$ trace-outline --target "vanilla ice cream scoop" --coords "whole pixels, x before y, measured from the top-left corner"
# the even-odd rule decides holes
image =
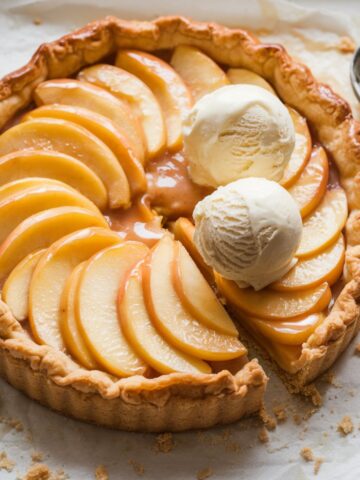
[[[194,211],[195,229],[194,240],[205,262],[226,278],[236,281],[241,287],[251,286],[258,290],[279,279],[297,263],[294,255],[300,243],[302,231],[302,219],[297,205],[289,193],[276,182],[261,178],[248,178],[238,180],[218,189],[197,204]]]
[[[244,177],[263,177],[276,181],[280,180],[294,148],[295,140],[295,132],[293,122],[287,109],[277,97],[263,88],[257,86],[244,84],[225,86],[203,97],[196,103],[185,122],[184,131],[184,142],[186,155],[189,163],[190,176],[195,183],[206,186],[218,187]]]

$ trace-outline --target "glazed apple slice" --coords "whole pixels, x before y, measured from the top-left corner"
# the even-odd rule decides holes
[[[186,310],[202,324],[217,331],[224,334],[238,336],[238,332],[233,322],[198,268],[185,248],[178,242],[174,242],[174,257],[172,267],[173,284],[176,292]]]
[[[262,77],[254,72],[246,69],[238,68],[231,68],[227,70],[227,75],[231,84],[248,84],[258,86],[263,88],[276,95],[275,91],[267,81]]]
[[[29,112],[23,117],[23,121],[39,118],[55,118],[76,123],[90,131],[110,148],[117,158],[127,176],[131,189],[132,194],[135,196],[146,190],[146,181],[144,169],[142,165],[131,150],[128,142],[122,131],[109,119],[88,109],[66,105],[45,105]]]
[[[180,45],[175,48],[171,58],[171,65],[184,81],[191,93],[196,102],[203,96],[230,83],[225,73],[209,56],[205,54],[198,48],[186,45]]]
[[[320,312],[301,317],[299,319],[279,320],[275,321],[256,318],[252,317],[245,320],[245,324],[249,327],[251,331],[256,332],[257,337],[260,334],[268,343],[274,345],[278,344],[288,346],[292,346],[301,345],[308,340],[310,336],[326,317],[324,313]]]
[[[296,202],[303,218],[313,211],[325,195],[329,174],[329,165],[326,153],[322,147],[316,147],[313,150],[309,161],[296,183],[288,189],[293,198]]]
[[[8,277],[3,286],[1,295],[4,302],[7,304],[15,318],[19,321],[23,321],[28,318],[28,297],[31,278],[37,264],[45,251],[45,249],[36,251],[29,254],[14,268]]]
[[[83,366],[88,369],[97,369],[98,366],[86,345],[77,325],[75,310],[75,303],[80,276],[87,262],[82,262],[73,269],[66,281],[60,300],[60,329],[63,340],[67,349],[74,359],[78,361]]]
[[[198,322],[189,312],[185,310],[173,286],[171,270],[174,254],[173,241],[171,237],[167,235],[162,238],[147,257],[143,266],[143,287],[146,306],[155,327],[168,342],[180,350],[195,357],[207,360],[225,360],[239,357],[246,354],[246,349],[235,336],[222,334]]]
[[[172,151],[176,151],[180,149],[182,145],[182,128],[183,120],[190,111],[192,104],[192,100],[190,92],[181,78],[172,67],[162,60],[155,56],[141,51],[131,50],[120,50],[116,59],[116,65],[128,71],[136,76],[146,84],[151,89],[158,101],[162,109],[166,125],[167,137],[167,146]]]
[[[288,107],[289,112],[294,124],[295,130],[295,146],[289,161],[285,169],[282,179],[280,183],[284,188],[288,188],[295,183],[300,176],[310,157],[312,148],[312,142],[310,133],[307,124],[306,119],[299,114],[296,110]]]
[[[103,89],[89,83],[80,81],[73,79],[57,79],[47,81],[42,83],[35,89],[34,98],[38,106],[52,104],[58,104],[76,106],[85,108],[106,117],[113,122],[126,137],[130,147],[143,164],[145,155],[144,134],[140,123],[138,119],[124,101],[122,101]]]
[[[123,377],[134,375],[141,375],[146,372],[147,367],[143,360],[137,355],[124,336],[119,321],[117,310],[118,293],[119,287],[129,272],[148,252],[148,247],[138,242],[126,242],[100,251],[90,259],[83,270],[79,283],[75,304],[77,324],[89,350],[98,363],[109,372],[115,375]]]
[[[96,206],[88,199],[67,185],[61,183],[54,180],[44,179],[45,181],[37,186],[26,188],[4,198],[0,203],[0,244],[4,241],[11,232],[22,222],[27,218],[46,209],[65,206],[71,206],[84,208],[94,213],[95,216],[100,216],[100,213]]]
[[[252,327],[260,332],[261,334],[272,342],[288,345],[300,345],[307,341],[309,337],[324,320],[327,316],[322,312],[308,315],[302,318],[294,320],[290,319],[285,321],[275,321],[253,318],[248,319],[247,323],[251,323]]]
[[[32,178],[24,178],[17,180],[12,181],[1,186],[0,189],[0,203],[8,198],[24,191],[30,188],[37,187],[37,188],[41,187],[46,188],[47,185],[52,185],[57,184],[49,179],[42,178],[38,177],[34,177]],[[64,188],[68,185],[60,183]]]
[[[301,242],[298,250],[296,254],[297,258],[307,258],[325,250],[330,245],[335,241],[344,227],[348,216],[347,200],[344,190],[340,187],[327,191],[322,201],[318,206],[313,213],[306,217],[303,223],[303,229]]]
[[[264,289],[258,292],[250,288],[240,288],[235,282],[226,279],[216,273],[215,275],[217,284],[221,292],[230,304],[247,315],[272,320],[283,320],[319,312],[325,309],[328,305],[331,299],[331,290],[326,282],[317,287],[303,291],[289,292],[275,292],[269,289]]]
[[[190,220],[184,217],[179,217],[175,222],[171,224],[170,229],[174,235],[175,239],[181,242],[189,253],[192,258],[199,269],[209,283],[214,283],[214,276],[213,269],[205,263],[202,257],[195,244],[193,239],[195,227]]]
[[[19,150],[0,157],[0,185],[24,178],[33,177],[37,177],[48,178],[60,181],[71,186],[90,199],[99,209],[104,210],[108,204],[107,192],[103,183],[95,173],[83,163],[70,156],[63,153],[53,151],[31,150]]]
[[[74,123],[58,119],[46,118],[38,118],[17,125],[5,131],[0,137],[0,156],[23,149],[29,149],[58,151],[72,156],[82,162],[95,172],[103,182],[108,192],[110,207],[115,208],[129,205],[130,199],[130,190],[127,178],[121,166],[112,151],[99,139],[86,129]]]
[[[173,347],[167,342],[163,338],[154,327],[152,323],[145,304],[142,287],[142,279],[139,269],[135,269],[127,279],[124,285],[120,288],[118,309],[121,327],[129,343],[141,358],[159,373],[165,374],[175,372],[200,373],[211,373],[211,369],[208,364],[199,359],[185,354]]]
[[[84,208],[66,206],[45,210],[37,213],[27,218],[16,227],[8,236],[0,246],[0,282],[5,279],[14,267],[28,254],[36,250],[49,247],[53,243],[60,238],[72,232],[89,227],[98,227],[109,228],[107,222],[100,212],[96,213]]]
[[[338,280],[342,273],[344,265],[345,253],[345,243],[342,235],[340,235],[337,241],[326,249],[312,257],[301,260],[281,279],[271,285],[272,289],[280,291],[287,291],[304,290],[315,287],[326,281],[331,286]]]
[[[29,298],[29,320],[32,333],[37,343],[50,345],[62,350],[64,346],[59,326],[60,316],[60,299],[67,279],[73,269],[80,263],[88,259],[94,254],[102,249],[120,242],[120,238],[116,233],[104,228],[93,227],[74,232],[58,240],[44,253],[36,267],[30,283]]]
[[[144,132],[147,150],[147,154],[150,159],[159,155],[164,151],[166,144],[166,130],[165,123],[160,105],[152,92],[145,83],[140,80],[134,75],[120,68],[106,64],[98,64],[82,70],[78,75],[79,80],[89,82],[107,90],[116,97],[127,102],[130,107],[134,110],[141,122]]]

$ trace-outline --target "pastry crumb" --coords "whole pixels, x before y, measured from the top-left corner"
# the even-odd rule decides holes
[[[24,426],[22,422],[18,419],[13,418],[9,418],[2,416],[0,416],[0,422],[5,425],[9,426],[9,427],[14,429],[19,432],[21,432],[24,430]]]
[[[317,475],[323,462],[324,462],[324,459],[320,457],[318,458],[316,458],[314,464],[314,474]]]
[[[129,465],[131,465],[135,473],[139,476],[140,476],[144,475],[145,471],[145,470],[144,466],[140,463],[132,459],[129,459],[128,461]]]
[[[264,425],[260,430],[258,434],[258,438],[261,443],[268,443],[269,441],[269,437],[267,429],[266,429]]]
[[[340,38],[338,46],[338,50],[343,53],[352,53],[355,51],[356,45],[354,41],[349,37],[348,36],[344,36]]]
[[[262,408],[259,413],[260,418],[264,424],[267,430],[271,431],[275,429],[277,425],[277,422],[275,418],[268,414],[268,413],[265,408]]]
[[[5,451],[1,451],[0,454],[0,470],[6,470],[7,472],[11,472],[13,469],[15,465],[15,462],[11,461],[13,460],[10,460]]]
[[[109,480],[109,477],[108,472],[105,466],[101,464],[97,466],[95,472],[95,479],[98,480]]]
[[[31,466],[28,471],[22,479],[23,480],[50,480],[51,478],[51,472],[48,466],[44,464],[40,463]]]
[[[159,434],[156,436],[155,447],[155,451],[156,451],[160,453],[168,453],[172,451],[174,447],[174,442],[172,433],[161,433],[163,434]]]
[[[283,405],[277,405],[279,406],[275,406],[272,410],[278,422],[284,422],[287,418],[288,416],[286,411],[286,407]]]
[[[355,353],[360,354],[360,343],[358,343],[355,348]]]
[[[305,447],[301,449],[300,454],[303,459],[307,462],[311,462],[314,461],[314,456],[312,451],[309,447]]]
[[[345,436],[353,432],[354,427],[353,424],[352,420],[350,416],[344,416],[340,422],[337,426],[337,431],[342,434],[341,435]]]
[[[320,393],[314,384],[312,384],[305,386],[302,390],[303,394],[307,397],[311,397],[310,398],[314,406],[319,407],[322,405],[323,401]]]
[[[43,20],[41,18],[37,17],[33,19],[33,24],[37,26],[41,25],[43,24]]]
[[[296,413],[293,416],[293,421],[295,425],[300,425],[302,421],[302,416],[300,414]]]
[[[212,468],[208,467],[198,471],[197,474],[196,479],[199,480],[205,480],[209,478],[213,475],[213,472]]]
[[[33,452],[31,455],[32,462],[37,463],[42,462],[44,458],[44,456],[42,452]]]
[[[340,384],[336,381],[336,377],[334,372],[331,370],[330,370],[324,375],[324,379],[327,383],[336,387],[340,387]]]

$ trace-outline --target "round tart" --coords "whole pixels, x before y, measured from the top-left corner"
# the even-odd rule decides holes
[[[0,372],[13,386],[42,403],[66,415],[109,427],[134,431],[178,431],[229,423],[261,410],[267,377],[256,359],[249,359],[240,337],[251,336],[281,368],[294,387],[300,389],[327,369],[347,346],[359,329],[360,268],[358,195],[360,149],[357,123],[352,117],[350,107],[327,86],[317,83],[307,68],[291,59],[281,46],[260,44],[250,33],[213,24],[196,23],[180,17],[165,17],[149,22],[131,22],[108,17],[49,44],[43,44],[25,67],[7,76],[0,83],[0,236],[0,273],[2,296],[0,307]],[[281,279],[263,290],[241,289],[212,270],[203,261],[193,242],[192,212],[196,203],[212,191],[191,182],[182,146],[182,123],[195,101],[214,90],[231,83],[251,83],[266,89],[286,103],[296,130],[296,146],[281,182],[297,202],[303,219],[303,234],[295,266]]]

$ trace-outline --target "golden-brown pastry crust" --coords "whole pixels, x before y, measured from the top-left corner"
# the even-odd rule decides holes
[[[205,428],[218,424],[224,424],[233,422],[244,416],[257,412],[262,406],[264,392],[268,378],[256,360],[247,362],[245,358],[243,367],[234,375],[225,370],[212,374],[187,374],[177,373],[165,375],[152,379],[147,379],[141,376],[117,379],[101,371],[89,371],[81,368],[65,354],[51,347],[34,343],[19,323],[13,316],[5,303],[0,302],[0,374],[4,377],[15,387],[47,406],[75,418],[113,428],[132,431],[179,431],[198,428]]]
[[[234,30],[215,24],[193,22],[181,17],[163,17],[150,22],[125,21],[110,17],[93,23],[52,43],[42,45],[26,66],[0,80],[0,128],[17,113],[31,103],[32,93],[38,84],[47,79],[71,76],[84,66],[97,62],[112,54],[119,48],[132,48],[150,51],[170,49],[182,43],[198,46],[220,64],[250,69],[269,81],[281,99],[306,117],[315,136],[320,141],[337,165],[351,207],[354,211],[348,225],[348,234],[354,238],[359,227],[355,210],[360,208],[360,141],[360,125],[353,119],[349,105],[327,86],[316,81],[307,67],[293,60],[280,45],[263,45],[251,34],[242,30]],[[48,347],[36,345],[27,336],[2,302],[0,306],[0,372],[16,387],[51,407],[79,418],[118,428],[143,431],[180,430],[210,426],[219,423],[227,423],[257,410],[260,406],[267,379],[263,371],[256,361],[248,362],[235,376],[225,371],[216,374],[195,376],[179,374],[168,375],[152,380],[135,377],[116,381],[102,372],[89,372],[79,368],[65,355]],[[360,295],[360,257],[353,251],[348,253],[347,264],[353,278],[340,294],[331,313],[303,346],[300,359],[293,365],[291,379],[299,385],[304,385],[330,366],[359,329],[359,309],[357,301]]]

